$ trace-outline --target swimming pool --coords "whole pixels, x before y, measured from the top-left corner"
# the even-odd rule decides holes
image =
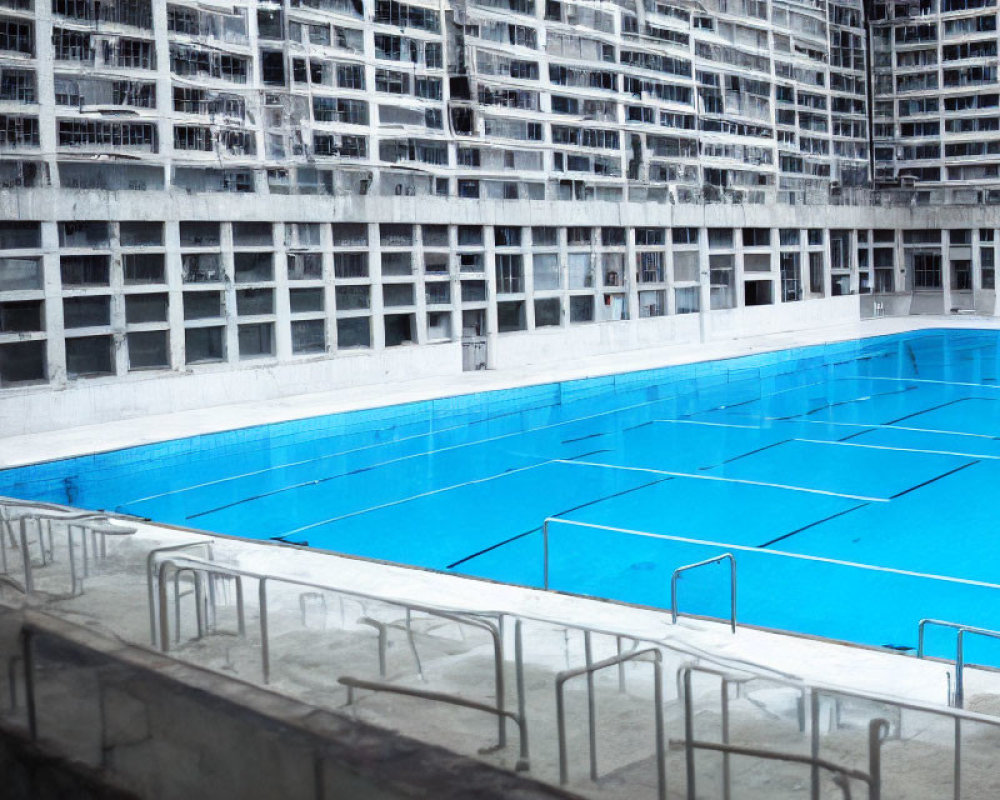
[[[914,646],[918,619],[928,616],[996,629],[1000,616],[1000,490],[1000,332],[967,330],[931,330],[597,378],[441,399],[250,428],[0,471],[0,495],[122,511],[165,522],[257,539],[272,539],[531,586],[543,583],[543,520],[550,518],[641,532],[650,536],[571,524],[549,525],[549,575],[552,588],[668,608],[670,575],[677,566],[732,551],[739,567],[739,615],[742,622],[874,645]],[[680,582],[681,611],[727,617],[728,575],[720,565],[687,573]],[[945,633],[929,637],[930,652],[951,652]],[[976,641],[970,657],[1000,661]]]

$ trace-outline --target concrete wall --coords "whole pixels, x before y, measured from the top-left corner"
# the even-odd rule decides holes
[[[0,606],[0,620],[7,629],[16,621],[29,632],[33,668],[30,672],[36,711],[37,737],[33,744],[24,713],[25,680],[18,678],[18,710],[12,718],[14,726],[0,732],[0,768],[9,755],[36,752],[62,775],[74,771],[87,777],[75,786],[50,774],[37,792],[16,773],[0,772],[0,795],[11,800],[81,799],[124,800],[131,795],[162,800],[276,800],[389,800],[427,796],[440,800],[499,800],[516,797],[526,800],[556,800],[570,795],[527,778],[398,735],[160,655],[114,641],[39,613],[25,613]],[[2,663],[22,652],[11,648],[10,637],[0,637]]]

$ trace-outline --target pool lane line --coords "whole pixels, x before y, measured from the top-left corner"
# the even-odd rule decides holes
[[[854,436],[873,432],[877,430],[886,430],[933,434],[938,435],[960,436],[992,440],[1000,440],[1000,436],[989,434],[982,434],[941,429],[931,429],[875,423],[855,423],[838,421],[810,420],[803,419],[793,420],[771,417],[761,417],[765,421],[795,424],[809,424],[861,428],[865,429],[849,436],[836,441],[844,442]],[[765,426],[759,425],[746,425],[682,419],[661,419],[650,421],[655,423],[670,424],[684,424],[732,428],[750,430],[766,430]]]
[[[548,516],[557,518],[584,508],[665,482],[675,479],[671,477],[656,480],[603,497],[586,502],[568,509],[563,510]],[[445,569],[452,569],[475,558],[488,552],[492,551],[512,542],[542,530],[541,526],[535,527],[476,552],[446,566]]]
[[[939,435],[961,436],[973,438],[980,438],[992,440],[998,440],[1000,437],[992,434],[983,434],[942,429],[936,429],[920,428],[908,426],[890,425],[879,423],[857,423],[838,421],[810,420],[788,420],[771,417],[763,417],[768,421],[774,421],[791,422],[795,424],[801,423],[864,428],[866,433],[875,430],[887,430],[934,434]],[[696,424],[709,424],[707,423],[692,423]]]
[[[864,571],[877,572],[991,589],[1000,589],[1000,584],[975,579],[919,572],[897,568],[881,566],[789,551],[763,549],[757,546],[698,539],[680,536],[660,534],[639,530],[572,521],[572,525],[632,535],[644,538],[657,539],[688,544],[700,545],[752,553],[763,556],[773,556],[805,561],[809,561],[860,569]]]
[[[189,520],[220,511],[297,488],[301,488],[318,484],[368,471],[373,468],[362,468],[320,480],[313,481],[295,486],[283,488],[241,499],[207,511],[198,512],[185,518]],[[605,449],[600,449],[568,457],[568,461],[613,451]],[[516,467],[510,467],[497,475],[505,475],[520,470]],[[286,534],[270,537],[275,540],[281,540]],[[457,484],[458,487],[466,484]]]
[[[960,398],[949,401],[917,411],[911,413],[893,420],[883,423],[885,426],[892,426],[899,422],[937,410],[973,399],[988,399],[986,398]]]
[[[980,463],[980,460],[974,460],[928,480],[916,485],[896,494],[891,496],[891,499],[896,499],[926,486],[937,481]]]
[[[780,417],[776,417],[770,418],[778,421],[788,421],[811,415],[825,410],[855,403],[868,401],[876,397],[888,396],[900,394],[910,391],[916,390],[920,387],[907,387],[901,390],[869,394],[854,398],[825,404],[797,414],[792,414]]]
[[[124,511],[131,505],[242,479],[274,471],[318,462],[359,452],[458,430],[468,425],[459,425],[437,431],[424,433],[389,441],[375,443],[299,461],[269,467],[233,476],[229,476],[143,497],[130,500],[117,506],[115,510]],[[410,454],[369,465],[370,469],[414,458],[418,458],[522,435],[526,435],[604,416],[612,415],[670,401],[677,398],[667,397],[612,409],[531,428],[514,431],[482,439],[462,442],[433,450]],[[291,485],[287,488],[295,488],[326,480],[322,478]],[[520,411],[500,416],[510,416],[526,412]],[[339,477],[344,473],[338,473],[335,477]]]
[[[553,408],[562,404],[555,404],[510,412],[485,419],[416,434],[400,438],[377,442],[315,457],[271,466],[261,469],[182,487],[169,491],[129,500],[116,506],[115,511],[126,512],[130,506],[162,498],[280,470],[293,468],[353,454],[452,432],[474,425],[483,424],[499,419],[545,408]],[[416,453],[376,463],[360,469],[372,469],[403,461],[520,435],[525,435],[565,425],[654,405],[674,400],[676,395],[610,409],[594,414],[569,419],[534,428],[524,429],[481,439],[463,442],[435,450]],[[346,473],[334,475],[290,485],[280,488],[276,492],[303,487],[341,477]],[[761,399],[825,384],[824,380],[761,395]],[[730,406],[719,406],[693,413],[708,413],[751,403],[757,399]],[[314,443],[337,437],[332,434],[310,442]],[[630,430],[647,425],[649,422],[623,429]]]
[[[794,491],[868,502],[874,502],[885,503],[890,502],[890,498],[883,498],[849,494],[819,489],[775,483],[702,474],[678,472],[651,468],[614,465],[593,462],[571,461],[556,458],[553,463],[561,463],[600,468],[650,473],[682,478],[732,483]]]
[[[766,548],[776,543],[829,521],[869,506],[871,504],[866,502],[841,511],[819,520],[817,520],[790,532],[777,537],[757,546],[759,548]]]
[[[950,386],[956,386],[978,388],[987,388],[996,390],[1000,390],[1000,385],[993,383],[984,383],[953,381],[949,381],[914,378],[902,378],[875,376],[871,376],[864,379],[868,380],[888,382],[905,382],[923,384]],[[833,380],[851,380],[848,378],[842,378],[834,377]]]
[[[1000,460],[1000,455],[978,454],[953,451],[945,451],[929,449],[897,447],[882,445],[862,444],[840,440],[816,440],[804,438],[796,438],[788,440],[813,444],[842,446],[868,449],[894,451],[901,452],[950,456],[983,460]]]
[[[702,466],[697,469],[704,471],[710,470],[767,450],[789,442],[794,441],[794,439],[787,439],[772,443],[738,455],[731,457],[716,464],[708,466]]]
[[[581,463],[581,462],[551,459],[522,467],[507,470],[503,472],[431,490],[359,510],[353,511],[286,531],[270,538],[281,540],[291,535],[378,510],[406,503],[415,500],[460,488],[485,483],[496,479],[510,476],[514,474],[534,469],[554,463]]]
[[[599,432],[571,439],[564,440],[560,443],[563,445],[600,437],[608,435],[607,432]]]

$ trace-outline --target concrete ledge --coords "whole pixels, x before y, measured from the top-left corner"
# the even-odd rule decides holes
[[[189,798],[199,796],[245,800],[274,798],[349,798],[353,800],[432,797],[436,800],[478,800],[571,798],[577,796],[457,754],[292,699],[282,695],[113,639],[38,611],[5,609],[6,615],[20,617],[34,652],[39,745],[19,739],[0,728],[0,765],[6,758],[18,762],[18,789],[11,797],[126,800],[131,797]],[[55,768],[37,793],[32,793],[32,775],[46,764]],[[74,789],[60,794],[61,779],[82,775]],[[100,745],[88,760],[88,734]]]

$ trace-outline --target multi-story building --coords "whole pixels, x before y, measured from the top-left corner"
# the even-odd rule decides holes
[[[976,203],[1000,195],[996,15],[994,6],[876,4],[866,11],[858,0],[448,0],[289,0],[285,3],[135,0],[0,0],[0,390],[7,396],[184,373],[212,374],[233,366],[292,366],[300,389],[339,375],[385,375],[387,362],[465,363],[466,367],[508,363],[573,347],[613,349],[699,335],[750,306],[773,306],[755,325],[786,318],[800,301],[869,292],[914,292],[906,308],[992,310],[993,244],[1000,220],[987,209],[938,212],[934,204]],[[391,347],[453,343],[397,356]]]

